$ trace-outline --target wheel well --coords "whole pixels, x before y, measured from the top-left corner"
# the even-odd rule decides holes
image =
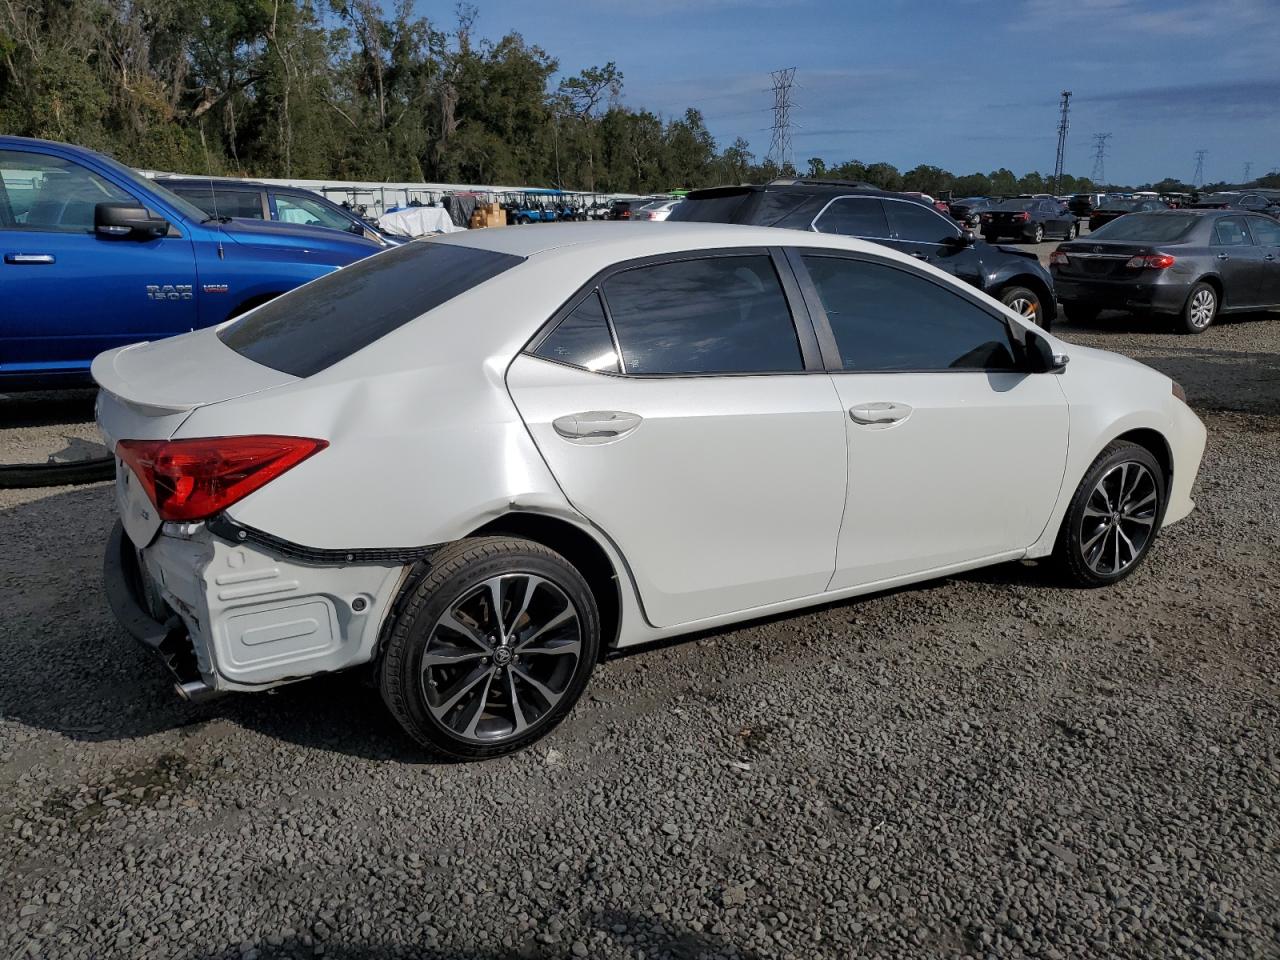
[[[1165,477],[1166,489],[1166,498],[1172,488],[1173,470],[1171,451],[1165,438],[1156,430],[1143,428],[1129,431],[1115,438],[1118,441],[1125,441],[1134,443],[1148,450],[1160,465]]]
[[[1224,297],[1224,289],[1220,278],[1215,275],[1209,274],[1198,278],[1197,283],[1204,283],[1209,285],[1214,288],[1220,307]]]
[[[620,585],[618,577],[604,549],[587,533],[566,521],[540,514],[526,513],[512,513],[501,516],[472,532],[470,536],[511,535],[537,542],[559,553],[583,575],[596,602],[601,621],[602,651],[616,643],[620,627]]]
[[[269,301],[280,295],[280,292],[271,292],[273,293],[262,294],[251,297],[242,302],[232,309],[227,315],[227,319],[233,319],[264,303]]]

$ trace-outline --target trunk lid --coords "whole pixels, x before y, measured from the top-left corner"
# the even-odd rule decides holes
[[[101,389],[98,405],[98,422],[111,448],[121,439],[168,439],[195,408],[251,394],[296,381],[296,377],[250,361],[222,343],[212,328],[156,342],[145,342],[107,351],[93,360],[92,375]]]
[[[195,409],[296,381],[297,377],[254,363],[223,344],[212,328],[160,341],[139,343],[105,352],[93,360],[92,375],[100,387],[96,419],[107,445],[114,454],[119,440],[168,440]],[[137,548],[146,547],[161,525],[158,515],[138,480],[116,457],[116,504],[126,531]]]
[[[1107,279],[1130,278],[1136,276],[1136,272],[1125,267],[1131,257],[1159,252],[1155,246],[1143,243],[1091,242],[1087,240],[1061,244],[1057,251],[1068,256],[1068,263],[1056,265],[1057,275],[1064,278],[1083,279]],[[1170,245],[1161,245],[1161,250]]]

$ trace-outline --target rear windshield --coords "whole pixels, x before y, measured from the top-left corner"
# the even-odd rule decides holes
[[[733,223],[738,222],[735,218],[751,193],[747,191],[710,197],[687,198],[680,206],[672,210],[668,220],[674,222]]]
[[[1131,211],[1137,208],[1143,201],[1137,200],[1108,200],[1103,203],[1100,208],[1101,211]]]
[[[1169,243],[1183,240],[1201,218],[1190,214],[1133,213],[1109,222],[1091,233],[1088,237],[1116,241],[1126,241],[1160,243]]]
[[[271,301],[218,332],[221,340],[235,351],[260,364],[299,377],[308,377],[347,357],[417,317],[522,262],[520,257],[428,240],[405,243],[336,271]]]
[[[728,223],[767,226],[775,225],[816,196],[812,192],[785,188],[780,189],[728,191],[703,197],[687,197],[670,211],[668,222]],[[826,201],[819,196],[819,201],[813,209],[815,213]],[[830,196],[842,196],[841,192],[831,191]]]
[[[1002,212],[1024,211],[1032,209],[1038,205],[1041,201],[1033,199],[1021,199],[1004,201],[993,206],[991,210]]]

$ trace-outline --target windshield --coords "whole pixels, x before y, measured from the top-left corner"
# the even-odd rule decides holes
[[[1184,239],[1201,217],[1189,214],[1134,213],[1109,222],[1091,233],[1090,238],[1111,241],[1157,243],[1172,243]]]
[[[144,190],[148,190],[156,194],[183,216],[198,223],[207,219],[207,214],[191,203],[161,185],[154,180],[146,177],[134,170],[104,155],[98,155],[98,159],[109,167],[118,175]]]
[[[223,343],[252,361],[295,376],[307,377],[334,364],[425,313],[520,263],[524,258],[422,239],[389,249],[306,284],[263,305],[218,332]]]

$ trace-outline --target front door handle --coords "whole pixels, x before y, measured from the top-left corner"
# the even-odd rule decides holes
[[[1216,258],[1221,261],[1225,261],[1229,259],[1229,255],[1225,253],[1219,253]]]
[[[4,262],[8,264],[19,265],[31,265],[52,264],[56,261],[54,255],[50,254],[12,253],[6,253],[4,256]]]
[[[1266,261],[1274,261],[1278,258],[1273,254],[1266,254],[1263,259]]]
[[[558,417],[553,422],[553,427],[558,434],[567,440],[584,444],[599,444],[620,438],[635,430],[640,424],[643,418],[637,414],[620,411],[587,411]]]
[[[850,417],[854,422],[865,425],[882,425],[900,422],[906,419],[912,412],[912,408],[906,404],[893,402],[876,402],[856,405],[849,409]]]
[[[917,251],[911,253],[911,256],[921,260],[928,261],[930,258],[929,254]]]

